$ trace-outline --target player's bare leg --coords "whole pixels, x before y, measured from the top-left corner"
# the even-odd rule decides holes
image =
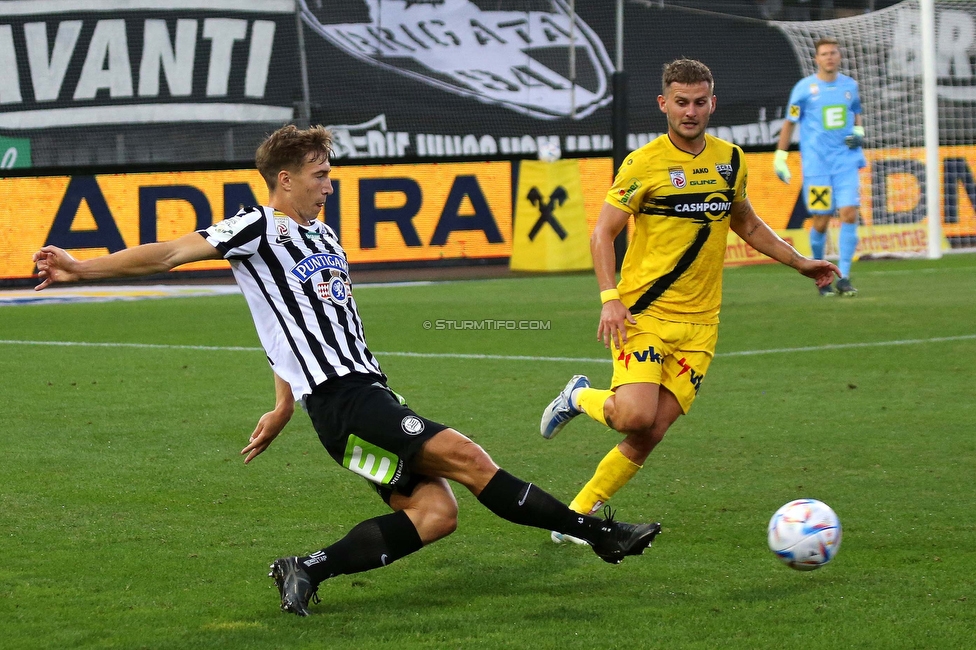
[[[661,441],[670,427],[683,413],[676,397],[668,390],[656,384],[643,383],[620,386],[604,406],[604,413],[609,424],[617,431],[624,434],[625,438],[618,446],[622,454],[635,464],[642,465],[648,456]]]
[[[457,528],[458,507],[456,499],[446,479],[436,477],[432,478],[428,477],[419,483],[409,496],[395,492],[391,495],[389,505],[395,511],[405,512],[415,527],[424,546],[452,534]]]
[[[593,476],[574,498],[570,506],[574,511],[586,514],[594,514],[618,491],[632,479],[643,466],[643,462],[664,436],[671,425],[682,413],[679,403],[670,391],[653,383],[637,383],[622,385],[601,404],[587,404],[589,411],[599,409],[601,413],[594,413],[594,418],[602,421],[625,436],[623,441],[609,451],[599,464]],[[557,543],[570,542],[581,543],[577,539],[554,532],[550,538]]]

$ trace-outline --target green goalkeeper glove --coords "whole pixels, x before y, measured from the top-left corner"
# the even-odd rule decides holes
[[[859,148],[863,146],[865,133],[864,127],[859,125],[853,127],[853,134],[845,137],[844,141],[848,148],[853,149]]]
[[[780,149],[775,151],[774,160],[774,169],[776,174],[781,181],[789,185],[791,178],[791,173],[787,163],[788,151]]]

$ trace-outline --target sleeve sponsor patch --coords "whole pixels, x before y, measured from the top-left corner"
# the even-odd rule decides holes
[[[243,225],[243,215],[237,215],[216,223],[206,230],[211,236],[220,241],[227,241],[236,234]]]
[[[625,189],[618,190],[618,201],[623,204],[629,205],[630,201],[634,195],[642,186],[642,184],[639,179],[631,178],[629,186]]]

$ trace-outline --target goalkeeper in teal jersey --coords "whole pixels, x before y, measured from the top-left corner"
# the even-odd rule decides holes
[[[817,73],[800,80],[791,92],[787,117],[783,124],[774,161],[774,168],[779,179],[788,184],[791,176],[787,162],[788,150],[795,126],[800,124],[800,147],[803,177],[803,195],[812,218],[810,242],[814,259],[823,259],[827,228],[831,216],[836,213],[841,223],[838,240],[840,277],[834,288],[829,286],[819,289],[822,296],[844,295],[853,297],[857,292],[850,280],[851,265],[858,239],[857,230],[860,203],[859,170],[867,164],[862,150],[864,138],[857,81],[839,72],[841,55],[837,40],[823,37],[815,45]]]

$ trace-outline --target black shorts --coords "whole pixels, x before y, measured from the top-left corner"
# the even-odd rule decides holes
[[[423,418],[402,403],[378,376],[354,374],[330,380],[318,386],[304,399],[303,404],[323,445],[336,462],[371,482],[387,503],[393,490],[408,496],[423,476],[411,474],[410,462],[426,441],[447,427],[442,424]]]

